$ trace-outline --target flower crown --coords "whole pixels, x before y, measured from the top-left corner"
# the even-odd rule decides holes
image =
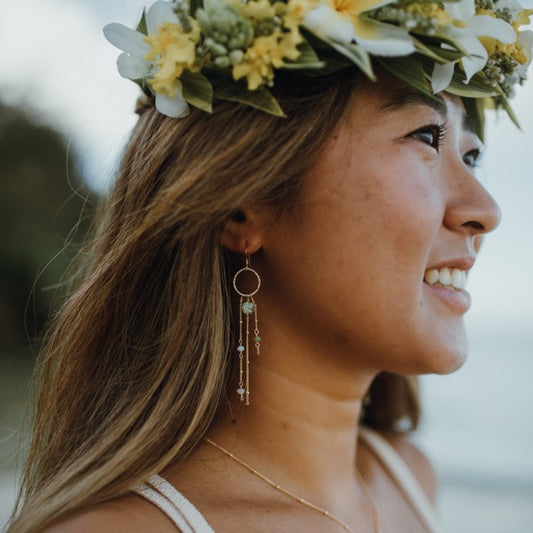
[[[376,79],[372,66],[377,65],[424,93],[434,94],[444,91],[469,99],[480,117],[484,107],[503,107],[517,125],[517,120],[508,102],[516,84],[523,84],[532,58],[533,31],[520,31],[521,26],[528,24],[533,9],[525,9],[515,0],[312,0],[158,0],[144,13],[136,31],[117,23],[108,24],[104,29],[105,36],[112,44],[123,51],[117,62],[119,73],[139,84],[147,95],[154,96],[157,110],[171,118],[188,115],[188,104],[212,113],[212,97],[240,102],[279,116],[285,115],[269,89],[275,82],[275,70],[291,70],[303,75],[326,75],[354,64],[372,80]]]

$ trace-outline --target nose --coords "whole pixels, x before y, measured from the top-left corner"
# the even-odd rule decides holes
[[[463,231],[475,235],[487,234],[497,228],[501,219],[501,211],[495,200],[469,169],[462,168],[462,173],[455,182],[453,190],[445,212],[444,225],[453,231]]]

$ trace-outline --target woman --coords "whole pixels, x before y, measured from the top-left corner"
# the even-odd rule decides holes
[[[483,236],[498,226],[499,209],[473,173],[481,148],[480,116],[472,99],[460,99],[450,78],[437,99],[409,74],[401,76],[401,59],[380,62],[367,78],[365,39],[352,34],[342,46],[335,17],[323,4],[277,6],[276,19],[263,1],[220,12],[210,5],[190,19],[183,6],[157,2],[147,16],[146,40],[137,41],[119,63],[120,72],[145,77],[144,89],[156,98],[145,103],[128,146],[81,284],[55,319],[42,355],[36,422],[23,488],[25,499],[9,531],[81,532],[86,531],[296,531],[419,532],[439,529],[428,502],[434,498],[436,480],[426,459],[408,440],[405,432],[417,426],[419,405],[412,374],[452,372],[462,364],[467,353],[463,317],[470,304],[464,278],[475,261]],[[253,31],[243,55],[233,54],[231,65],[214,59],[232,54],[215,46],[213,24],[227,16],[240,23],[240,36]],[[421,43],[392,20],[394,46],[404,46],[407,58],[415,57],[406,42]],[[350,23],[355,33],[364,24],[393,16],[378,9],[369,18],[354,12]],[[194,93],[190,80],[201,71],[217,98],[212,116],[203,110],[211,103],[199,76]],[[171,51],[174,69],[169,79],[161,41],[176,30]],[[261,38],[265,33],[287,51],[278,64]],[[431,75],[434,89],[447,75],[448,63],[436,62]],[[448,56],[456,76],[467,70],[469,57],[462,56],[462,64]],[[342,62],[356,51],[361,54],[354,67]],[[290,43],[307,52],[291,58]],[[319,76],[304,76],[303,67],[315,69]],[[201,53],[213,63],[197,65]],[[232,69],[233,81],[223,76],[226,68]],[[487,96],[478,86],[472,94]]]

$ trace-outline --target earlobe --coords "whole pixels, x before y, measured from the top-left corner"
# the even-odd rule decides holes
[[[261,248],[262,244],[262,239],[257,218],[254,214],[243,210],[239,210],[224,221],[220,237],[220,244],[229,250],[243,254],[246,252],[251,255]]]

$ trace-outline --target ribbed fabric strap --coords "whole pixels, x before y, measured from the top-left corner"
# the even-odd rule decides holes
[[[360,438],[375,454],[384,466],[400,488],[413,509],[424,525],[429,533],[441,533],[442,530],[433,507],[420,485],[402,458],[390,444],[378,433],[366,427],[360,427]]]
[[[441,533],[442,531],[433,507],[414,476],[402,458],[390,444],[378,433],[366,427],[360,427],[360,437],[379,459],[394,480],[429,533]],[[166,514],[182,533],[215,533],[194,505],[164,479],[158,475],[154,475],[144,484],[137,488],[135,492],[155,505]]]
[[[135,492],[152,503],[168,516],[171,521],[177,526],[181,533],[215,533],[209,525],[200,513],[189,500],[188,500],[169,483],[164,479],[157,475],[153,475],[147,482],[136,489]]]

